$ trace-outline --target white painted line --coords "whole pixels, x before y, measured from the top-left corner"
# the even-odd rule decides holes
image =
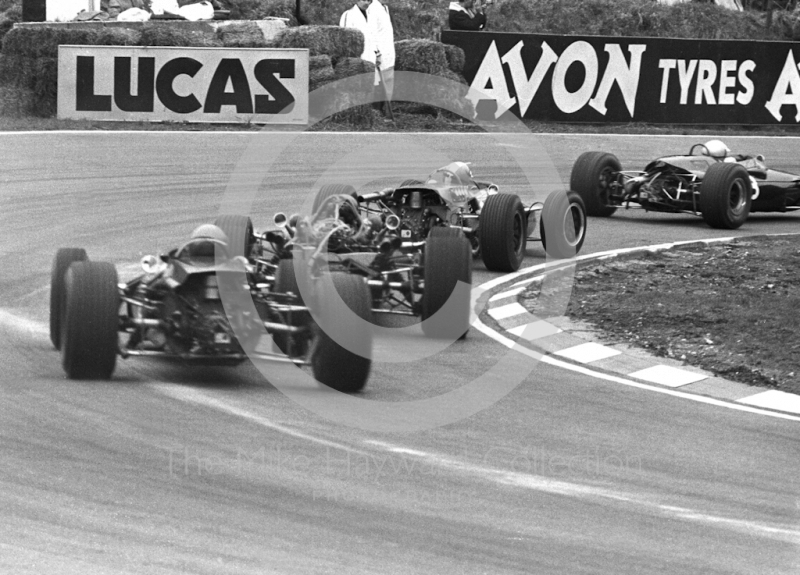
[[[491,302],[496,301],[515,296],[525,291],[526,287],[519,287],[493,296],[487,301]]]
[[[530,284],[542,281],[542,276],[535,276],[537,277],[527,279],[516,283],[511,287],[516,287],[520,286],[525,287],[529,286]]]
[[[740,403],[787,412],[800,414],[800,395],[785,392],[778,390],[769,390],[737,400]]]
[[[527,310],[521,305],[516,302],[511,304],[506,305],[495,308],[488,311],[489,315],[496,320],[500,320],[522,314],[528,314]]]
[[[526,325],[520,326],[507,330],[510,333],[527,341],[531,341],[559,333],[563,331],[563,330],[545,321],[540,320]]]
[[[617,350],[592,342],[587,342],[582,344],[556,352],[554,354],[582,363],[589,363],[622,354]]]
[[[661,364],[628,374],[631,377],[674,388],[679,387],[700,381],[707,378],[708,376],[685,370]]]

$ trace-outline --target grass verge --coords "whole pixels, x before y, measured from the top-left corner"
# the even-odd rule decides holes
[[[679,359],[728,379],[800,394],[800,331],[796,327],[800,321],[800,245],[796,236],[738,240],[728,243],[677,249],[604,262],[589,263],[578,266],[567,316],[588,323],[601,330],[601,338],[614,343],[625,343],[643,348],[657,356]],[[523,304],[531,308],[537,294],[535,288],[523,295]]]

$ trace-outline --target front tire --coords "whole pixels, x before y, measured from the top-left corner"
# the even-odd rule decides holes
[[[116,270],[112,263],[83,261],[71,264],[65,276],[65,287],[66,295],[61,327],[62,365],[69,379],[110,379],[114,371],[118,349],[119,299]]]
[[[479,219],[480,253],[487,269],[491,271],[513,272],[519,269],[525,256],[527,237],[527,223],[523,205],[519,197],[513,194],[503,194],[499,193],[488,197],[481,211]]]
[[[611,204],[610,193],[612,184],[616,178],[617,173],[621,171],[621,164],[616,156],[609,153],[593,151],[581,154],[574,165],[571,173],[570,184],[570,189],[578,193],[581,197],[585,205],[587,214],[594,217],[609,217],[618,209]]]
[[[50,310],[49,326],[50,338],[56,350],[61,350],[61,325],[66,293],[64,282],[65,274],[72,263],[86,261],[88,257],[86,251],[82,248],[60,248],[57,252],[52,264],[51,273]]]
[[[314,200],[312,207],[312,214],[315,214],[321,205],[330,197],[337,195],[348,195],[357,200],[358,195],[354,187],[348,184],[328,184],[321,187]]]
[[[752,192],[750,177],[745,168],[739,164],[729,163],[717,163],[711,165],[704,176],[700,189],[699,206],[704,220],[713,228],[730,229],[738,229],[747,219],[751,210]]]
[[[249,259],[254,241],[253,225],[250,217],[238,215],[221,215],[215,219],[214,224],[221,229],[226,235],[228,239],[228,255],[232,258],[238,256],[243,256]]]
[[[470,307],[470,289],[453,291],[460,281],[471,287],[472,281],[472,268],[470,244],[465,237],[429,237],[425,247],[424,274],[424,292],[422,298],[422,330],[428,337],[457,340],[464,337],[469,329]],[[447,318],[438,318],[434,323],[426,321],[437,313],[447,303],[453,311]]]
[[[314,376],[319,382],[340,392],[353,393],[362,390],[366,384],[371,367],[372,345],[372,331],[361,321],[372,322],[371,299],[369,289],[361,277],[343,273],[333,273],[320,278],[319,315],[320,329],[311,359]]]
[[[566,259],[574,257],[579,253],[585,239],[587,222],[585,205],[580,195],[575,192],[555,191],[548,196],[543,207],[540,222],[540,229],[542,244],[548,256],[557,259]]]

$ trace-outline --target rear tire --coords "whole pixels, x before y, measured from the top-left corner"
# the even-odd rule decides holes
[[[371,299],[369,289],[361,277],[343,273],[332,273],[321,278],[320,283],[319,312],[320,328],[311,361],[314,376],[319,382],[340,392],[353,393],[362,390],[366,384],[371,367],[372,345],[372,331],[366,328],[358,318],[372,323]],[[339,342],[345,343],[347,347],[342,346]]]
[[[118,351],[119,301],[116,270],[112,263],[83,261],[72,264],[65,275],[66,296],[61,325],[62,365],[69,379],[110,379],[114,370]]]
[[[511,194],[496,194],[488,197],[481,211],[479,220],[480,252],[487,269],[491,271],[513,272],[519,269],[525,256],[527,237],[527,228],[526,217],[522,203],[518,196]]]
[[[572,169],[570,183],[570,189],[578,193],[581,197],[585,205],[587,214],[594,217],[609,217],[618,209],[610,204],[610,185],[615,179],[617,174],[621,169],[621,164],[615,155],[609,153],[593,151],[584,153],[579,156]]]
[[[470,307],[470,289],[454,293],[454,289],[460,280],[470,287],[472,283],[472,267],[470,243],[463,237],[429,237],[425,248],[424,275],[424,292],[422,298],[422,330],[428,337],[457,340],[465,337],[469,329]],[[437,318],[437,322],[425,322],[450,301],[451,297],[455,300],[449,304],[454,311],[446,318]]]
[[[557,259],[566,259],[574,257],[579,253],[585,239],[586,229],[586,210],[582,198],[575,192],[556,191],[550,194],[545,201],[540,220],[540,231],[543,246],[548,256]],[[548,229],[550,234],[545,234]]]
[[[64,278],[67,270],[73,262],[81,262],[89,259],[84,248],[60,248],[57,252],[52,264],[51,275],[50,308],[49,328],[51,341],[56,349],[60,351],[61,324],[63,311],[65,303],[65,293]]]
[[[315,214],[324,201],[330,197],[336,195],[348,195],[357,200],[358,196],[354,187],[348,184],[328,184],[321,187],[314,200],[312,207],[312,214]]]
[[[214,220],[214,225],[218,226],[226,235],[228,239],[228,255],[232,258],[238,256],[243,256],[248,259],[250,259],[254,238],[253,225],[250,217],[238,215],[221,215]]]
[[[700,186],[699,206],[704,220],[713,228],[730,229],[738,229],[747,219],[751,210],[752,198],[752,191],[750,177],[745,168],[739,164],[719,162],[711,165],[707,171]]]

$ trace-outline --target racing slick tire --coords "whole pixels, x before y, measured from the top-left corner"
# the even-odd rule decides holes
[[[313,202],[312,209],[312,214],[315,214],[324,201],[328,198],[335,195],[350,195],[356,200],[358,196],[354,186],[347,184],[328,184],[321,187],[316,196]]]
[[[366,284],[360,276],[343,273],[332,273],[322,277],[320,281],[319,302],[320,329],[312,352],[311,363],[314,376],[319,382],[335,390],[346,393],[353,393],[362,390],[366,384],[371,367],[372,345],[372,333],[359,319],[369,322],[373,322],[370,292]],[[342,346],[339,342],[345,343],[347,347]]]
[[[459,281],[471,286],[472,282],[472,268],[470,244],[465,237],[429,237],[425,247],[424,262],[424,289],[421,314],[423,332],[429,337],[455,340],[465,338],[470,326],[470,289],[453,292]],[[457,298],[451,305],[454,312],[447,318],[440,318],[433,322],[425,322],[435,314],[452,298]]]
[[[49,329],[50,338],[56,350],[60,350],[61,325],[65,294],[64,278],[68,269],[73,262],[82,262],[88,259],[86,251],[82,248],[59,248],[52,263],[51,274],[50,307]]]
[[[621,171],[621,164],[615,155],[603,152],[592,151],[581,154],[572,168],[570,180],[570,189],[578,193],[584,201],[587,214],[594,217],[609,217],[618,209],[611,205],[608,196],[608,190],[616,172]]]
[[[114,371],[118,349],[119,308],[120,304],[116,270],[112,263],[84,261],[75,263],[68,268],[64,282],[66,294],[61,326],[62,364],[68,379],[110,379]]]
[[[512,272],[518,270],[525,256],[527,237],[527,225],[523,204],[517,195],[499,193],[488,197],[481,211],[479,218],[480,252],[486,268],[491,271]]]
[[[703,218],[712,228],[731,229],[737,229],[746,221],[750,213],[752,200],[752,191],[750,177],[746,169],[740,164],[719,162],[711,165],[705,174],[700,187],[699,206]]]
[[[226,235],[228,239],[228,255],[232,258],[238,256],[243,256],[249,259],[254,241],[253,225],[250,217],[239,215],[221,215],[215,219],[214,224],[221,229]]]
[[[566,259],[574,257],[579,253],[585,239],[587,222],[585,205],[580,195],[575,192],[567,192],[559,190],[550,194],[545,201],[540,220],[540,229],[542,244],[548,256],[557,259]]]
[[[415,179],[407,179],[402,182],[399,187],[402,188],[408,186],[414,186],[423,184],[423,182],[419,180]]]

